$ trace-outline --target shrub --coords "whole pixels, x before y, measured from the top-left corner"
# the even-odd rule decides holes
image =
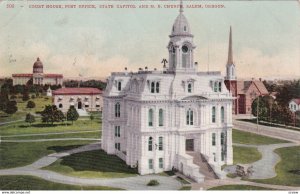
[[[33,124],[35,121],[35,117],[29,113],[26,115],[25,122],[26,122],[30,124],[30,126],[32,122]]]
[[[34,102],[30,100],[30,101],[27,102],[27,106],[25,107],[30,108],[35,108],[35,106],[36,106]]]
[[[159,182],[157,180],[153,179],[149,181],[147,185],[148,186],[155,186],[159,185]]]

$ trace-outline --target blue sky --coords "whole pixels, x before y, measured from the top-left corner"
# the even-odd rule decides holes
[[[162,67],[161,60],[168,57],[167,46],[172,25],[178,13],[178,9],[87,9],[28,9],[29,4],[38,4],[37,1],[25,1],[17,3],[14,9],[6,9],[6,2],[0,2],[0,76],[8,76],[13,73],[30,73],[35,59],[39,56],[43,62],[45,71],[51,73],[62,73],[68,77],[74,77],[81,74],[85,77],[105,77],[113,71],[121,71],[126,67],[135,72],[140,67],[148,66],[150,69]],[[197,46],[194,59],[199,62],[199,71],[206,71],[209,65],[210,70],[218,70],[225,74],[225,66],[227,59],[229,25],[233,27],[233,42],[234,60],[236,64],[238,77],[242,78],[257,77],[300,77],[300,6],[298,1],[184,1],[184,5],[191,4],[225,4],[225,9],[184,9],[184,13],[190,24],[194,37],[194,41]],[[160,4],[178,4],[178,1],[158,2],[117,2],[113,4]],[[76,2],[58,1],[44,2],[39,3],[54,4],[88,3],[80,1]],[[113,3],[108,1],[91,1],[96,5]],[[208,47],[209,49],[209,63],[208,61]]]

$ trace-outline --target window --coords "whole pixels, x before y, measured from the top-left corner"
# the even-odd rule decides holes
[[[120,80],[118,83],[118,91],[121,91],[122,87],[122,84]]]
[[[215,146],[216,144],[216,134],[214,133],[212,133],[212,146]]]
[[[216,153],[213,153],[214,162],[216,162]]]
[[[153,82],[151,82],[151,93],[155,93],[155,83]]]
[[[148,126],[152,127],[153,125],[153,109],[149,109],[148,114]]]
[[[120,103],[116,103],[115,106],[115,117],[120,117]]]
[[[148,161],[149,169],[153,169],[153,159],[149,159]]]
[[[221,134],[221,145],[224,145],[225,141],[225,133],[223,131]]]
[[[162,151],[163,149],[163,137],[159,137],[159,144],[158,148],[159,146],[159,151]]]
[[[61,104],[59,104],[59,108],[63,108],[63,105]]]
[[[184,31],[188,30],[187,29],[185,25],[184,27]]]
[[[192,93],[192,84],[190,82],[188,85],[188,93]]]
[[[189,109],[186,114],[186,124],[189,125],[193,125],[193,111],[190,109]]]
[[[163,158],[159,158],[159,168],[163,168]]]
[[[159,126],[163,126],[164,120],[163,109],[159,109]]]
[[[160,93],[159,92],[160,83],[158,82],[156,82],[156,93]]]
[[[223,149],[221,152],[221,160],[224,161],[225,157],[225,153]]]
[[[215,123],[216,121],[216,109],[214,105],[212,108],[212,123]]]
[[[218,87],[217,89],[218,86],[218,83],[216,82],[214,82],[214,92],[217,92],[218,91]]]
[[[153,141],[152,137],[149,137],[148,142],[148,151],[152,151],[153,149]]]
[[[86,104],[85,107],[86,108],[88,108],[90,106]]]
[[[115,143],[115,149],[120,151],[120,143]]]
[[[220,81],[219,84],[218,91],[221,92],[222,90],[222,83]]]
[[[115,137],[120,137],[120,126],[115,126]]]
[[[223,114],[225,114],[223,105],[221,108],[221,122],[224,123],[225,119],[225,115]]]
[[[98,104],[96,104],[96,107],[99,108],[101,106]]]
[[[160,91],[160,83],[158,82],[151,82],[151,86],[150,91],[152,93],[159,93]]]

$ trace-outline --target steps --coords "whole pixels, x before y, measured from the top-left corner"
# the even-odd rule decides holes
[[[199,169],[200,173],[204,175],[205,176],[205,180],[211,180],[218,179],[218,177],[213,170],[206,160],[204,156],[202,154],[195,152],[187,152],[187,154],[193,157],[193,163],[199,166],[200,167]]]

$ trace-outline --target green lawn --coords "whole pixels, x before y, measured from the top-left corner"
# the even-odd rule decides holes
[[[274,189],[262,187],[253,186],[249,185],[224,185],[222,186],[214,187],[207,190],[274,190]]]
[[[283,140],[269,137],[248,132],[241,131],[239,130],[233,129],[232,132],[233,143],[248,144],[266,145],[269,144],[286,143],[288,143],[288,141]]]
[[[259,152],[257,148],[251,148],[245,147],[233,146],[233,163],[236,164],[245,164],[252,163],[262,158],[262,156],[260,152]]]
[[[180,190],[191,190],[191,186],[184,186],[179,189]]]
[[[69,156],[64,157],[57,161],[47,167],[44,167],[44,169],[50,170],[67,175],[72,176],[91,178],[119,178],[133,176],[137,176],[137,170],[128,167],[121,159],[114,155],[108,155],[102,150],[93,150],[95,151],[90,151],[73,154]]]
[[[7,137],[3,137],[0,139],[5,140],[28,140],[43,139],[47,139],[64,138],[90,138],[97,139],[101,138],[101,131],[94,131],[92,132],[87,132],[75,133],[59,134],[39,135],[29,136],[23,136]]]
[[[38,121],[30,126],[30,125],[24,122],[13,123],[11,124],[0,126],[0,136],[11,135],[30,134],[35,133],[39,133],[37,134],[44,133],[58,132],[75,131],[96,130],[101,130],[101,123],[98,119],[92,120],[94,121],[86,120],[78,120],[73,123],[73,125],[69,123],[56,123],[53,125],[49,124],[41,123],[39,119],[38,120]]]
[[[275,168],[277,175],[276,177],[268,179],[262,179],[264,180],[258,179],[250,179],[248,180],[252,181],[269,184],[283,185],[292,186],[300,186],[300,146],[296,146],[294,147],[280,148],[275,150],[276,153],[280,156],[281,160],[276,166]]]
[[[70,141],[59,141],[39,142],[13,143],[9,143],[1,142],[0,151],[0,169],[18,167],[30,164],[34,162],[42,157],[52,153],[59,152],[64,150],[68,150],[85,145],[96,141],[84,141],[72,140]]]
[[[116,188],[101,186],[81,186],[65,184],[57,183],[45,180],[42,179],[37,177],[31,176],[21,176],[17,175],[19,176],[0,176],[0,190],[119,190],[121,189]]]
[[[52,98],[46,97],[38,97],[40,98],[30,99],[30,100],[34,101],[36,105],[36,107],[32,109],[30,109],[26,108],[27,102],[23,102],[22,99],[18,98],[16,99],[17,103],[18,110],[15,114],[9,115],[1,111],[0,112],[0,122],[5,122],[14,121],[22,119],[22,120],[25,119],[26,114],[30,112],[33,113],[34,113],[37,111],[42,111],[46,105],[52,104]]]

